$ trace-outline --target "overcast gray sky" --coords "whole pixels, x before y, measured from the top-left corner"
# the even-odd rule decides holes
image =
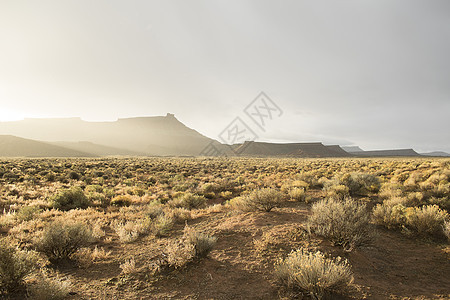
[[[214,139],[237,115],[254,127],[242,110],[263,90],[284,112],[282,116],[268,123],[265,132],[253,127],[262,141],[322,141],[326,143],[355,144],[365,149],[401,148],[412,147],[419,151],[438,150],[450,151],[450,0],[355,0],[265,1],[261,0],[149,1],[32,1],[0,0],[0,121],[30,117],[68,117],[79,116],[86,120],[113,120],[122,117],[164,115],[168,112],[174,113],[180,121]]]

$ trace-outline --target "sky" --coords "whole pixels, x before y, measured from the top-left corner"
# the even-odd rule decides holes
[[[18,120],[27,117],[78,117],[90,121],[113,121],[118,118],[165,115],[172,112],[181,122],[207,136],[215,139],[237,117],[251,127],[261,141],[284,142],[305,142],[320,141],[327,144],[358,145],[364,149],[413,148],[421,152],[437,150],[450,151],[450,0],[282,0],[193,0],[129,1],[101,0],[52,1],[2,0],[0,4],[0,121]],[[262,91],[282,110],[261,129],[243,111]]]

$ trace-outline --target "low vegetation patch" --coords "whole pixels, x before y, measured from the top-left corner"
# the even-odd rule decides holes
[[[11,245],[0,250],[0,297],[16,299],[113,298],[119,294],[123,298],[180,298],[198,295],[204,298],[277,298],[277,292],[304,299],[326,297],[339,299],[335,292],[346,292],[349,277],[332,268],[330,260],[340,266],[342,262],[316,251],[327,249],[340,254],[343,250],[336,247],[329,248],[330,242],[349,251],[370,241],[373,233],[381,235],[373,243],[391,242],[362,250],[369,261],[360,260],[360,250],[349,255],[358,279],[358,288],[352,288],[349,298],[359,299],[365,297],[382,298],[387,296],[430,298],[441,293],[440,287],[445,287],[447,240],[450,236],[450,160],[446,158],[389,158],[311,159],[238,157],[234,158],[190,157],[131,157],[127,158],[57,159],[0,159],[0,236],[6,238],[10,244],[0,242],[0,246]],[[425,272],[415,274],[424,285],[415,287],[413,281],[405,281],[405,286],[389,285],[381,278],[403,278],[420,265]],[[404,239],[376,228],[373,223],[413,236],[437,241],[430,243]],[[264,276],[274,269],[269,265],[282,256],[276,267],[277,276],[285,286],[282,291]],[[383,252],[388,260],[396,258],[388,268],[379,267],[385,263],[377,258]],[[291,251],[304,246],[303,252],[287,256]],[[235,290],[236,281],[241,281],[245,288]],[[363,263],[373,264],[371,275]],[[220,273],[209,272],[214,266],[221,269]],[[215,259],[200,261],[212,253]],[[419,259],[426,253],[434,254],[423,260]],[[39,267],[31,262],[36,255]],[[362,203],[375,209],[367,211]],[[187,222],[192,226],[180,231]],[[305,205],[310,199],[314,200],[313,205]],[[51,260],[51,269],[44,268]],[[331,283],[333,278],[342,283]]]
[[[292,252],[284,259],[279,260],[275,266],[275,277],[286,287],[302,293],[309,296],[313,299],[322,299],[327,296],[329,297],[334,294],[341,294],[345,292],[350,284],[353,280],[351,269],[349,263],[339,257],[335,258],[327,258],[322,252],[310,252],[302,248]]]
[[[18,249],[9,244],[10,243],[3,238],[0,242],[0,295],[4,293],[8,294],[19,290],[24,287],[24,279],[34,271],[37,267],[37,257],[30,252]]]
[[[174,268],[180,268],[197,258],[206,257],[210,252],[213,248],[216,243],[217,239],[216,238],[203,233],[197,231],[191,227],[187,226],[186,225],[182,239],[174,240],[170,241],[165,250],[165,254],[167,259],[167,263]]]
[[[409,208],[407,208],[405,212],[406,218],[406,224],[407,228],[411,230],[415,233],[421,236],[429,236],[439,238],[444,237],[444,228],[445,222],[450,218],[447,212],[442,210],[436,205],[428,205],[428,206]]]
[[[56,221],[51,224],[45,229],[41,238],[37,242],[36,246],[37,250],[47,255],[50,260],[54,262],[70,259],[79,249],[88,245],[93,240],[92,233],[84,223],[64,221]]]
[[[377,193],[380,189],[381,185],[380,181],[378,177],[372,174],[355,172],[351,173],[337,174],[330,180],[325,181],[324,186],[324,190],[332,194],[330,196],[334,194],[338,197],[343,194],[347,193],[352,196],[363,196],[367,195],[371,193]],[[343,195],[344,197],[347,195]],[[347,189],[343,188],[346,187]]]
[[[308,225],[313,232],[330,240],[335,245],[342,246],[345,250],[350,250],[371,240],[372,236],[372,229],[369,223],[370,217],[366,210],[365,204],[360,204],[356,201],[348,198],[344,201],[338,201],[330,199],[320,201],[312,205],[311,214],[308,220]]]
[[[206,201],[207,201],[205,197],[200,195],[189,193],[182,193],[181,195],[174,199],[169,202],[169,206],[176,208],[194,209],[204,208],[206,205]]]
[[[88,207],[91,203],[86,196],[83,191],[80,187],[73,187],[62,191],[53,196],[50,201],[53,208],[61,210],[69,210],[79,208],[83,209]]]
[[[251,211],[261,211],[270,212],[274,208],[279,206],[283,201],[283,194],[279,191],[275,189],[267,188],[255,190],[250,193],[250,194],[232,199],[230,202],[231,206],[238,210]]]
[[[59,300],[66,299],[70,292],[72,285],[70,281],[59,278],[51,278],[41,277],[33,284],[29,288],[29,295],[31,299],[40,300]]]
[[[446,211],[441,209],[436,205],[430,205],[419,207],[408,207],[404,206],[403,202],[398,203],[391,201],[386,201],[382,204],[378,204],[373,211],[373,219],[376,224],[384,226],[390,229],[400,229],[405,233],[411,235],[415,235],[427,238],[432,238],[441,239],[446,237],[446,223],[449,219],[449,215]]]

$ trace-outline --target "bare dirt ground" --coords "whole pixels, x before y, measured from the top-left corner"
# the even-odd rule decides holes
[[[441,245],[409,238],[399,233],[378,229],[375,240],[370,245],[347,252],[317,237],[312,237],[307,234],[303,225],[308,214],[308,204],[289,202],[286,206],[269,212],[236,213],[232,212],[205,213],[187,223],[198,229],[214,234],[218,239],[216,246],[207,258],[192,263],[182,269],[154,275],[149,265],[159,257],[165,240],[148,236],[134,243],[125,246],[114,240],[106,250],[112,251],[111,258],[85,268],[72,267],[60,268],[61,273],[70,275],[75,284],[72,299],[258,299],[297,298],[301,299],[301,295],[293,295],[282,290],[275,280],[273,274],[273,265],[278,258],[284,256],[292,250],[302,246],[319,249],[335,256],[345,257],[351,262],[354,275],[354,282],[350,293],[342,299],[450,299],[450,263],[448,249]],[[121,262],[132,257],[136,260],[137,271],[130,275],[122,275],[119,266]],[[179,224],[172,236],[181,235],[184,226]]]

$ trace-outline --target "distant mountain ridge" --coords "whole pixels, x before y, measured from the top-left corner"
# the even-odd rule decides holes
[[[450,154],[442,151],[432,151],[434,152],[420,153],[420,154],[424,156],[441,157],[450,157]]]
[[[365,151],[358,146],[341,146],[341,148],[345,151],[349,153],[357,152],[361,152]]]
[[[377,156],[384,157],[392,157],[396,156],[407,157],[411,157],[422,156],[414,150],[412,149],[393,149],[391,150],[377,150],[367,151],[351,152],[351,154],[358,156],[362,156],[379,157]]]
[[[245,156],[276,156],[299,157],[349,157],[352,156],[337,145],[326,146],[319,142],[313,143],[285,143],[281,144],[262,142],[251,142],[249,141],[237,146],[235,152]]]
[[[7,134],[29,139],[51,142],[90,142],[97,145],[97,151],[101,147],[116,148],[122,152],[137,153],[143,155],[198,155],[213,140],[184,125],[171,114],[164,116],[119,119],[114,122],[90,122],[84,121],[79,118],[55,119],[26,119],[22,121],[8,122],[0,122],[0,134]],[[74,145],[79,149],[86,149],[86,145]],[[98,155],[110,155],[101,150]]]
[[[21,138],[9,135],[0,135],[0,157],[95,157],[96,155],[89,153],[55,145],[39,141]]]
[[[278,143],[247,141],[241,144],[225,145],[205,136],[183,124],[173,114],[169,113],[165,116],[126,118],[111,122],[92,122],[84,121],[80,118],[32,119],[10,122],[0,122],[0,157],[92,157],[115,156],[193,156],[212,155],[270,157],[418,157],[423,156],[412,149],[401,149],[365,151],[356,146],[325,145],[321,142],[307,143]],[[423,154],[427,156],[450,156],[447,152],[436,152]],[[204,151],[209,147],[216,151]]]

